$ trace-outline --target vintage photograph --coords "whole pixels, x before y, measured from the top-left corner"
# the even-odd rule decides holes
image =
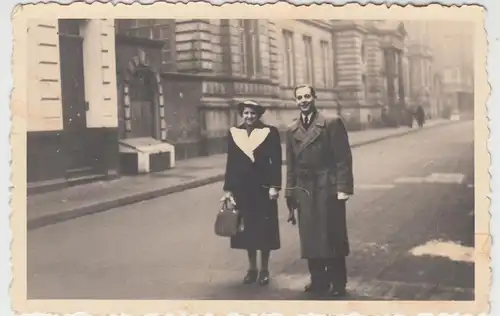
[[[144,13],[136,16],[88,18],[46,16],[26,19],[25,38],[26,148],[25,157],[26,205],[25,230],[26,255],[26,300],[188,300],[341,301],[474,301],[477,282],[475,275],[475,214],[478,185],[475,173],[475,121],[479,112],[476,62],[477,21],[445,19],[369,18],[299,19],[279,15],[245,18],[172,18]]]

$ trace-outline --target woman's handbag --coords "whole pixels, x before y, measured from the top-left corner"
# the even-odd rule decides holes
[[[232,237],[243,230],[242,223],[239,212],[234,205],[229,199],[225,199],[222,203],[222,206],[216,217],[215,225],[215,234],[222,237]]]

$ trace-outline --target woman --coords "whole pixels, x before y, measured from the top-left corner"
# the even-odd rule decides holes
[[[263,124],[260,119],[266,110],[254,101],[246,101],[238,105],[238,111],[243,120],[241,125],[229,129],[228,144],[225,180],[223,188],[225,192],[223,200],[229,199],[235,202],[237,208],[240,212],[244,229],[231,239],[230,244],[232,249],[243,249],[248,251],[249,268],[244,279],[244,284],[251,284],[257,282],[261,285],[267,285],[269,281],[269,272],[268,265],[271,250],[276,250],[280,248],[280,241],[277,199],[281,188],[282,156],[280,136],[276,127]],[[257,266],[257,251],[260,251],[261,257],[260,272]]]

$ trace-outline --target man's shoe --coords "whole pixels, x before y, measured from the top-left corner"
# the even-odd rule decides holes
[[[329,288],[327,284],[322,284],[312,282],[305,286],[304,291],[307,293],[317,293],[315,294],[321,293],[319,294],[328,292]]]
[[[328,293],[330,297],[345,297],[347,294],[347,292],[345,288],[343,289],[336,289],[332,288]]]

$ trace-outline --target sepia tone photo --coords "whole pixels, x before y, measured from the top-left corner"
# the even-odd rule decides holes
[[[436,5],[426,7],[344,6],[303,7],[284,4],[261,6],[197,4],[182,6],[168,4],[111,6],[78,4],[19,6],[13,14],[15,46],[14,54],[13,137],[14,167],[13,227],[14,305],[22,312],[134,312],[179,311],[211,313],[248,312],[246,305],[264,312],[396,312],[487,312],[489,287],[489,191],[486,102],[488,94],[485,67],[486,46],[482,11],[477,7],[446,8]]]

